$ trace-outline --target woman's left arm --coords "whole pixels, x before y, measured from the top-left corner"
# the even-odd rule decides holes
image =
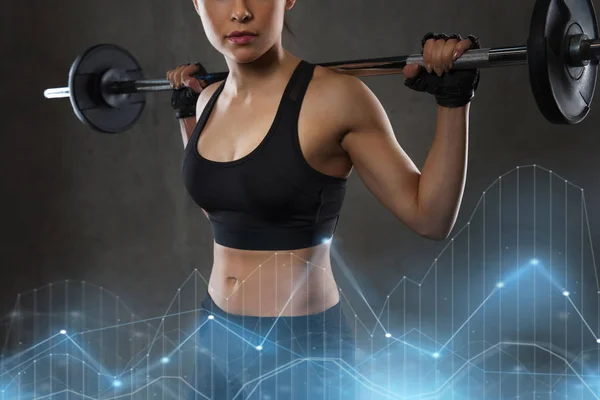
[[[345,134],[340,144],[350,157],[357,172],[367,187],[379,201],[411,229],[422,236],[436,240],[442,240],[448,237],[456,221],[464,191],[466,174],[470,101],[478,84],[478,71],[471,71],[446,75],[453,67],[454,62],[473,46],[479,47],[478,39],[472,36],[464,40],[458,35],[451,37],[445,35],[427,34],[423,41],[424,62],[427,74],[417,65],[409,65],[404,68],[407,86],[420,91],[435,93],[438,105],[435,137],[421,173],[398,143],[386,113],[376,96],[359,79],[348,77],[340,80],[344,89],[337,91],[342,110]]]
[[[336,90],[339,109],[343,109],[345,133],[340,145],[349,156],[356,171],[365,185],[378,200],[410,229],[422,236],[436,240],[443,240],[448,236],[455,223],[464,190],[466,172],[468,136],[468,120],[469,106],[458,108],[438,107],[438,117],[435,137],[421,173],[399,144],[396,138],[387,115],[378,99],[362,81],[352,77],[343,77],[343,90]]]
[[[423,167],[418,186],[418,210],[423,215],[426,234],[433,239],[441,240],[447,238],[456,222],[465,187],[468,152],[468,131],[469,105],[458,108],[447,108],[438,106],[437,115],[437,123],[435,137]]]

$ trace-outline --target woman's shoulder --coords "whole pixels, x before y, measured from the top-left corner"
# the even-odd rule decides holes
[[[308,107],[320,121],[326,121],[332,131],[340,134],[334,138],[340,143],[348,132],[388,132],[391,128],[390,120],[384,107],[374,92],[358,77],[338,72],[322,67],[316,67],[314,77],[314,81],[310,84],[306,95],[309,105]]]
[[[339,72],[329,67],[323,67],[315,64],[315,66],[313,77],[313,81],[314,81],[320,84],[329,85],[333,85],[346,86],[354,84],[361,81],[359,79],[350,75]]]
[[[207,86],[203,89],[198,98],[196,106],[196,114],[200,116],[212,96],[214,95],[223,81],[218,81]]]
[[[209,98],[216,92],[223,82],[223,80],[212,83],[205,87],[200,95],[200,97]]]
[[[314,71],[313,78],[308,88],[306,96],[312,99],[320,105],[322,110],[327,110],[341,116],[355,118],[361,115],[364,106],[369,106],[380,103],[375,95],[365,83],[357,77],[339,72],[325,67],[316,66]]]
[[[372,95],[371,91],[362,80],[357,77],[347,74],[339,72],[333,69],[316,65],[311,86],[328,100],[336,100],[341,101],[345,99],[350,100]]]
[[[331,143],[338,144],[345,133],[354,129],[358,126],[364,126],[369,120],[373,120],[382,115],[379,101],[363,81],[356,77],[331,70],[325,67],[316,66],[313,76],[305,94],[303,109],[306,116],[318,122],[323,131],[331,133]]]

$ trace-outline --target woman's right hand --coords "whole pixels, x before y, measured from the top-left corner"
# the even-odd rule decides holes
[[[170,82],[172,87],[175,89],[179,89],[185,86],[189,87],[197,93],[200,94],[205,87],[207,86],[205,81],[201,80],[195,79],[194,75],[200,70],[199,66],[195,64],[189,64],[180,66],[167,72],[167,78]]]

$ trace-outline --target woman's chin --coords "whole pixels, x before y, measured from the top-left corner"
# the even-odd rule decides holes
[[[264,55],[266,51],[262,51],[256,47],[252,46],[239,46],[235,48],[227,48],[224,52],[229,59],[237,63],[242,64],[251,63],[255,61]]]
[[[255,52],[247,51],[235,51],[230,53],[230,59],[235,62],[239,64],[244,64],[251,63],[255,61],[263,55]]]

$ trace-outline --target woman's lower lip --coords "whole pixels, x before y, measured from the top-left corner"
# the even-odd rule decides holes
[[[228,37],[228,40],[233,43],[238,44],[247,44],[253,41],[257,37],[252,35],[247,35],[245,36],[234,36]]]

